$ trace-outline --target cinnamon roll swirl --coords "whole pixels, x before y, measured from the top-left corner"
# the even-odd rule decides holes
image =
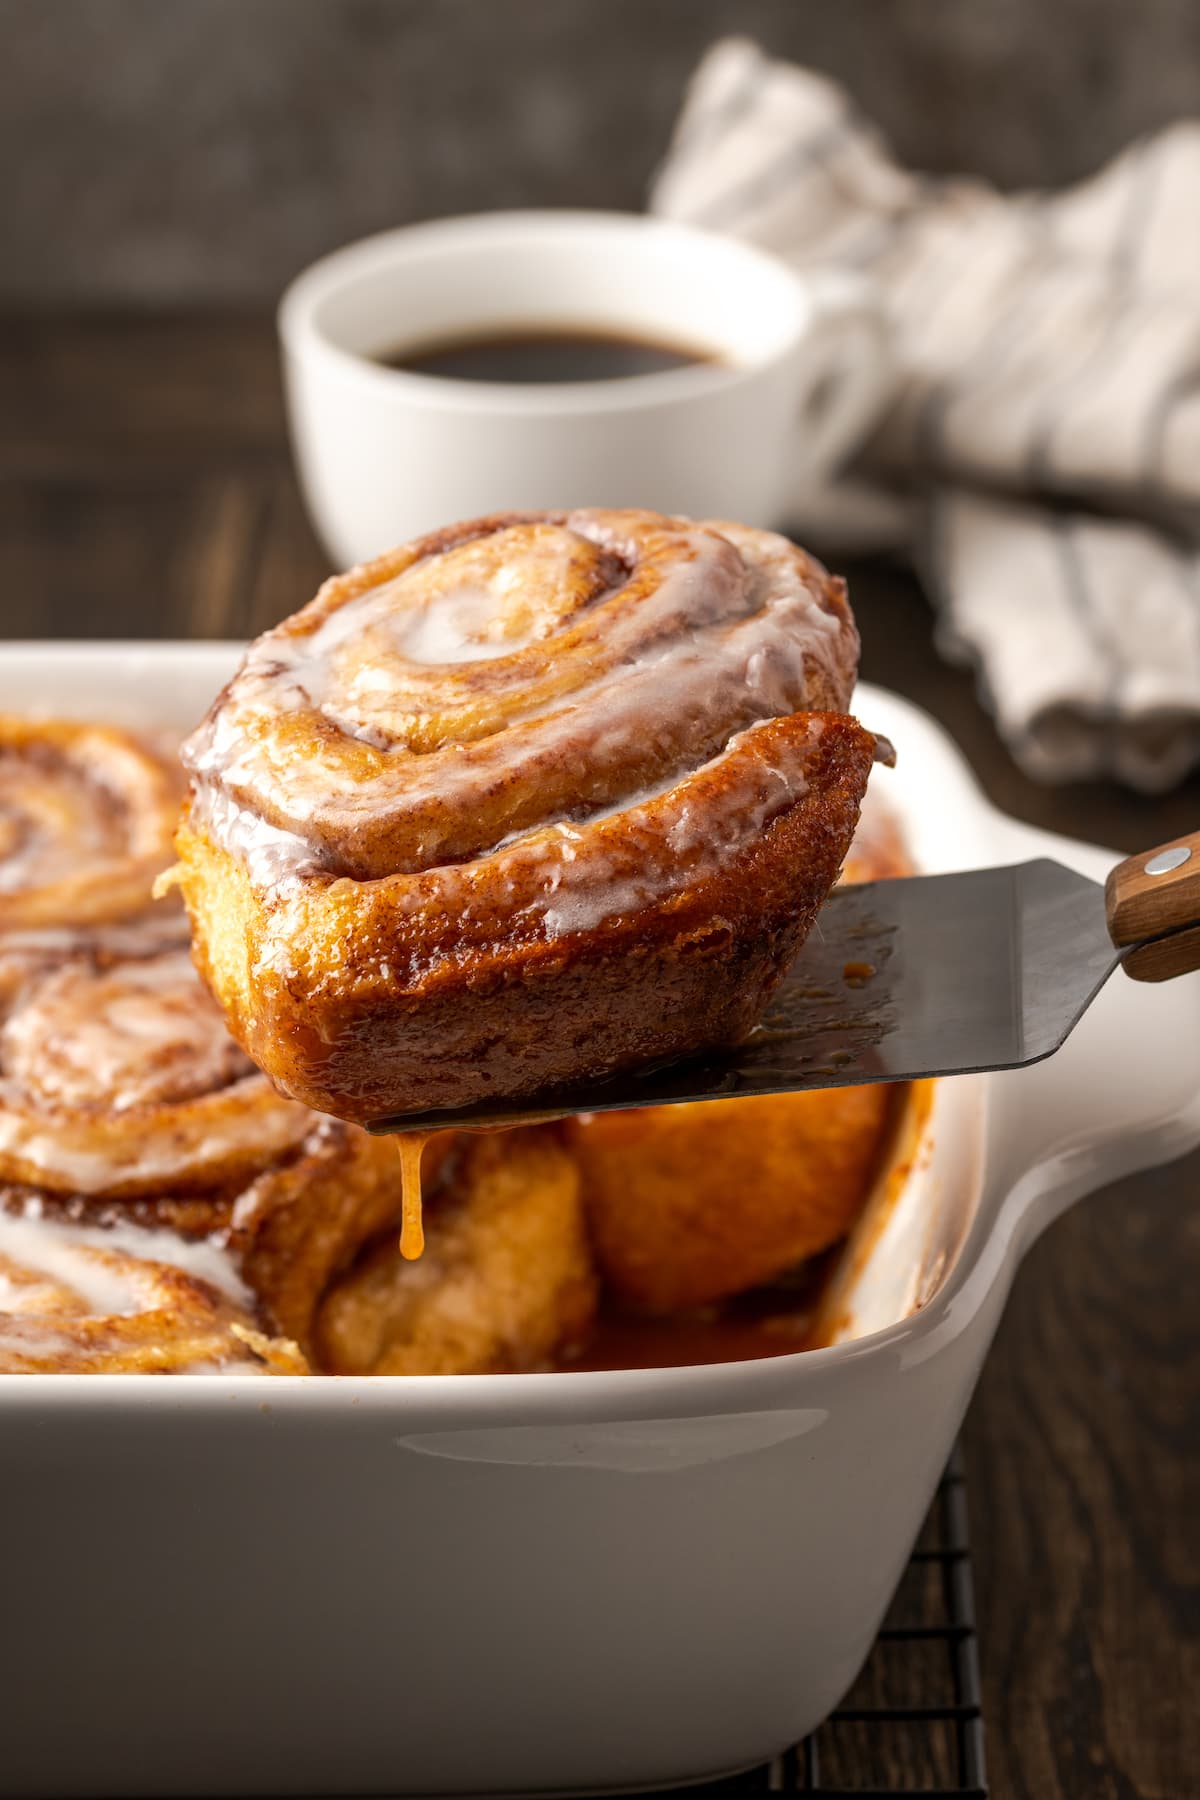
[[[846,715],[859,647],[842,584],[781,537],[728,524],[698,524],[641,512],[591,511],[487,518],[439,532],[328,583],[309,606],[258,640],[186,748],[193,797],[177,842],[198,962],[240,1043],[283,1093],[352,1121],[512,1098],[741,1037],[752,1027],[835,878],[851,836],[877,740]]]
[[[201,1257],[187,1258],[184,1247],[168,1234],[15,1219],[0,1212],[0,1374],[225,1373],[304,1374],[309,1367],[295,1344],[264,1334],[250,1308],[230,1288],[227,1272]]]
[[[174,1277],[160,1275],[159,1265],[180,1263],[185,1319],[216,1331],[240,1322],[305,1344],[316,1304],[329,1279],[374,1235],[399,1216],[402,1193],[394,1146],[314,1113],[277,1093],[228,1036],[219,1010],[194,973],[179,912],[152,930],[125,925],[90,933],[12,933],[0,936],[0,1214],[29,1231],[93,1234],[72,1264],[72,1276],[107,1280],[106,1243],[146,1304],[130,1307],[130,1316],[156,1317],[169,1305]],[[242,1311],[212,1310],[188,1283],[195,1258],[221,1270]],[[121,1355],[133,1343],[158,1343],[150,1328],[103,1326],[92,1336]],[[0,1335],[13,1333],[5,1283],[0,1282]],[[441,1151],[435,1140],[426,1161],[434,1171]]]
[[[91,925],[126,917],[150,905],[153,882],[171,860],[171,846],[184,788],[178,766],[129,734],[113,728],[58,721],[40,721],[0,714],[0,930]]]

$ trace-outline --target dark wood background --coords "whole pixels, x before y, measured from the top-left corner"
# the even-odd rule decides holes
[[[737,31],[842,81],[908,164],[940,171],[966,170],[1010,188],[1078,181],[1140,134],[1200,109],[1200,7],[1191,0],[611,0],[0,0],[1,300],[160,304],[271,303],[283,284],[313,257],[353,237],[418,218],[508,205],[640,207],[693,65],[713,38]]]
[[[1196,1156],[1083,1201],[1043,1238],[1024,1266],[968,1421],[966,1445],[978,1588],[988,1752],[996,1800],[1194,1800],[1200,1789],[1200,1169]],[[306,522],[289,467],[272,329],[264,317],[11,317],[0,336],[0,635],[241,636],[258,631],[308,599],[328,569]],[[935,714],[963,747],[992,797],[1010,812],[1048,828],[1129,850],[1194,826],[1200,813],[1200,781],[1153,805],[1114,788],[1039,789],[1017,774],[976,701],[969,676],[946,669],[932,653],[928,608],[913,580],[891,567],[870,564],[850,572],[869,678],[894,686]]]

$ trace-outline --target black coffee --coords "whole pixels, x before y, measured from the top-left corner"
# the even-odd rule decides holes
[[[667,342],[607,332],[541,326],[516,332],[458,339],[382,353],[374,359],[390,368],[432,376],[482,382],[529,383],[592,382],[656,373],[718,360],[709,353]]]

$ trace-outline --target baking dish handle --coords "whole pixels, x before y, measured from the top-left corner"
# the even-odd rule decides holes
[[[1156,985],[1115,973],[1060,1051],[1044,1063],[991,1077],[987,1167],[1007,1205],[1015,1206],[1028,1242],[1077,1198],[1122,1176],[1181,1156],[1200,1142],[1200,974],[1190,973]],[[1047,854],[1100,882],[1125,864],[1117,854],[1010,825],[1020,856]]]

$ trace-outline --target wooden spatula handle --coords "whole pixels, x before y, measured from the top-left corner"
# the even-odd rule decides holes
[[[1118,949],[1132,946],[1122,966],[1135,979],[1159,981],[1200,968],[1200,833],[1193,833],[1125,860],[1111,871],[1106,882],[1106,915],[1110,936]]]

